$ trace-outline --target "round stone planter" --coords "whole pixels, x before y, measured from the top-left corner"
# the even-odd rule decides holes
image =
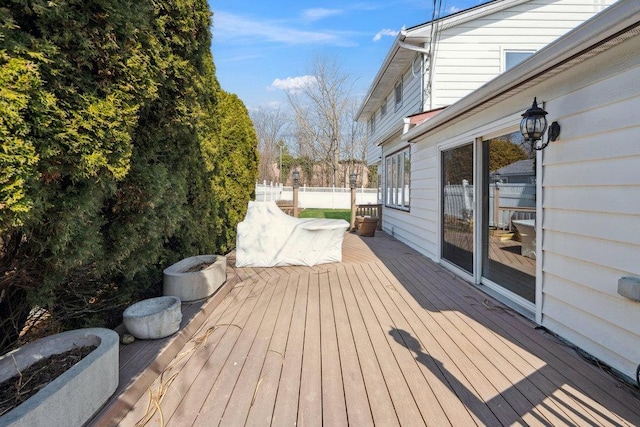
[[[163,271],[163,294],[166,295],[176,296],[185,302],[198,300],[207,298],[217,291],[226,280],[226,257],[218,255],[200,255],[184,259],[170,266]],[[202,266],[205,268],[198,268]]]
[[[12,410],[0,417],[0,425],[16,427],[51,426],[80,426],[87,422],[115,391],[118,385],[119,355],[119,337],[115,331],[101,328],[89,328],[69,331],[43,338],[19,348],[0,357],[0,382],[7,380],[38,361],[52,355],[64,353],[75,348],[96,345],[96,349],[24,402]]]
[[[180,298],[173,296],[162,296],[143,300],[128,307],[123,314],[123,323],[130,334],[139,339],[157,339],[166,337],[178,331],[182,320],[181,303]]]

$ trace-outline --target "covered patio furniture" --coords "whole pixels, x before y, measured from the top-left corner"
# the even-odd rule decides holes
[[[536,259],[536,237],[535,220],[515,220],[511,222],[514,224],[519,233],[521,238],[521,255],[534,259]]]
[[[312,266],[325,263],[338,262],[342,261],[342,245],[345,233],[349,227],[349,222],[339,219],[315,219],[309,218],[303,219],[287,216],[273,201],[267,202],[250,201],[246,215],[243,221],[238,224],[236,244],[236,267],[266,267],[296,265]]]

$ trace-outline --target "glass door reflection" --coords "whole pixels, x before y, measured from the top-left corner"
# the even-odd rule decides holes
[[[473,145],[472,143],[444,151],[441,156],[442,166],[442,186],[441,191],[442,209],[442,258],[468,272],[473,274],[474,232],[474,190],[473,173],[474,169],[473,152]]]
[[[520,131],[483,141],[484,187],[482,192],[484,217],[482,234],[483,238],[482,276],[530,302],[535,303],[535,285],[536,255],[535,232],[536,210],[536,176],[535,153],[524,142]]]

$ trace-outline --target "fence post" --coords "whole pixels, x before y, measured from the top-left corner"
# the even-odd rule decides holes
[[[500,228],[500,190],[499,183],[497,182],[495,183],[494,194],[494,224],[496,228],[496,230]]]

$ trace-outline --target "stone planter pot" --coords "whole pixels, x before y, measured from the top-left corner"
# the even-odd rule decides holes
[[[207,298],[217,291],[226,280],[226,257],[218,255],[201,255],[187,258],[182,260],[177,263],[170,266],[163,271],[163,294],[166,295],[176,296],[185,302],[198,300]],[[196,266],[209,264],[206,268],[193,271],[188,271]]]
[[[139,339],[157,339],[166,337],[178,331],[182,319],[181,302],[179,298],[174,296],[162,296],[143,300],[128,307],[123,314],[123,323],[130,334]]]
[[[364,216],[358,228],[358,235],[365,237],[373,237],[375,234],[379,219],[378,217],[372,217]]]
[[[7,380],[17,374],[16,367],[22,372],[29,366],[40,360],[55,354],[60,354],[78,347],[97,345],[95,349],[80,361],[20,405],[0,417],[0,426],[27,427],[41,426],[54,427],[80,426],[87,422],[115,391],[118,385],[119,355],[119,336],[115,331],[101,328],[88,328],[69,331],[43,338],[19,348],[0,357],[0,382]]]

